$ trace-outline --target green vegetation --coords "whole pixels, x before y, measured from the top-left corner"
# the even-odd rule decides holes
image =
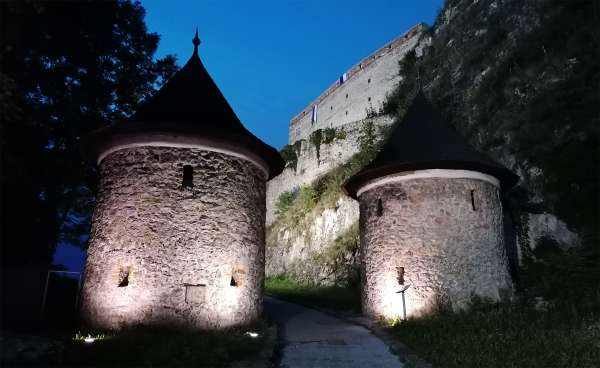
[[[528,305],[496,304],[475,300],[470,309],[456,314],[442,307],[435,315],[420,319],[410,319],[390,328],[390,332],[399,337],[401,341],[417,351],[424,358],[439,367],[477,368],[482,367],[519,367],[572,368],[597,367],[600,360],[600,322],[587,324],[583,317],[575,324],[568,319],[572,312],[561,307],[543,311],[539,311]]]
[[[359,152],[352,156],[348,161],[319,178],[311,184],[301,187],[297,195],[287,192],[280,194],[276,204],[276,220],[269,229],[270,232],[283,228],[291,230],[297,229],[308,220],[307,215],[312,212],[319,213],[326,209],[335,207],[337,202],[342,195],[341,187],[344,181],[357,172],[374,158],[379,149],[382,140],[377,138],[383,133],[378,134],[377,129],[372,122],[366,120],[360,130],[358,139],[359,147]]]
[[[300,188],[295,196],[292,193],[291,197],[289,192],[284,192],[278,197],[276,214],[277,218],[275,223],[271,225],[284,224],[290,229],[295,229],[314,208],[317,202],[317,194],[314,187],[309,185]]]
[[[17,353],[8,359],[4,355],[2,365],[13,366],[96,367],[229,367],[236,361],[257,359],[267,340],[267,326],[263,321],[255,325],[221,331],[192,331],[179,328],[157,327],[136,327],[117,332],[110,332],[99,334],[78,333],[73,337],[64,337],[63,348],[55,350],[44,356],[35,356],[36,361],[31,361],[31,355]],[[95,342],[87,343],[83,340],[89,336],[95,337]],[[247,332],[257,332],[259,337],[250,337]]]
[[[270,247],[284,244],[278,244],[278,234],[283,230],[291,231],[306,238],[310,237],[309,229],[313,219],[327,209],[332,209],[336,207],[340,198],[344,195],[341,188],[343,183],[373,159],[383,141],[380,137],[385,136],[388,131],[378,129],[372,121],[366,120],[360,129],[358,138],[359,152],[354,155],[345,163],[330,171],[316,180],[311,184],[303,186],[295,193],[289,192],[281,193],[275,205],[275,220],[267,229],[266,244]],[[312,261],[330,271],[337,284],[352,285],[358,282],[358,272],[355,268],[354,256],[358,247],[358,227],[356,224],[332,242],[322,254],[316,255]]]
[[[0,259],[0,275],[2,294],[1,323],[3,327],[36,319],[42,295],[47,270],[52,268],[53,256],[59,244],[67,244],[83,249],[87,248],[94,205],[98,170],[84,157],[82,140],[92,131],[128,117],[164,83],[169,79],[178,68],[174,55],[157,55],[160,37],[145,25],[145,10],[140,2],[120,0],[94,2],[78,1],[67,3],[33,0],[29,1],[0,1],[0,16],[2,24],[0,55],[0,182],[0,201],[2,209],[2,255]]]
[[[359,227],[357,222],[348,229],[338,236],[325,250],[325,251],[317,256],[317,262],[330,269],[333,275],[334,285],[340,285],[353,286],[358,285],[360,276],[357,268],[355,262],[352,262],[359,248]]]
[[[334,128],[325,128],[323,129],[318,129],[311,133],[309,139],[311,143],[315,146],[317,156],[317,160],[320,160],[320,150],[321,144],[330,144],[336,139],[340,140],[346,138],[346,134],[343,128],[338,129]]]
[[[275,204],[275,216],[279,218],[285,214],[293,203],[295,196],[293,192],[289,191],[284,191],[286,192],[283,192],[279,195]]]
[[[311,133],[311,134],[309,138],[310,142],[314,145],[316,150],[317,160],[318,162],[320,159],[320,146],[322,142],[323,134],[323,133],[322,129],[318,129]]]
[[[295,172],[297,168],[298,155],[300,155],[301,145],[303,140],[298,140],[291,145],[287,145],[283,147],[280,153],[286,164],[285,167],[288,168],[293,168]]]
[[[265,289],[267,294],[294,302],[312,305],[339,311],[343,311],[360,312],[360,294],[357,287],[322,286],[306,283],[301,283],[282,277],[274,277],[272,278],[267,278],[265,282]]]

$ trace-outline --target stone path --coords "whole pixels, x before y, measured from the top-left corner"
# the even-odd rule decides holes
[[[280,368],[355,368],[380,368],[403,367],[396,356],[390,352],[387,346],[367,329],[361,326],[349,323],[315,310],[265,296],[265,306],[273,319],[279,325],[280,333],[284,340],[281,353]]]

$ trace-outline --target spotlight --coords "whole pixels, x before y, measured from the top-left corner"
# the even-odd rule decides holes
[[[84,342],[89,344],[94,342],[95,340],[95,338],[94,338],[89,335],[85,338],[84,337]]]

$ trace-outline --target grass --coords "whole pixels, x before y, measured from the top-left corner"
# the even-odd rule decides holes
[[[600,253],[594,242],[562,252],[554,242],[547,239],[538,242],[535,250],[525,258],[519,273],[518,303],[492,303],[474,299],[471,309],[458,313],[453,313],[446,308],[441,308],[435,314],[417,319],[410,319],[389,329],[393,334],[436,366],[469,368],[474,367],[549,367],[571,367],[575,368],[600,367],[600,264]],[[539,307],[540,300],[545,303],[545,307]]]
[[[256,359],[266,340],[266,324],[262,323],[244,328],[234,328],[222,331],[195,331],[164,327],[137,327],[115,332],[91,333],[97,339],[92,343],[85,343],[84,338],[88,336],[87,332],[61,337],[64,341],[63,348],[55,351],[50,355],[39,356],[33,361],[26,356],[14,356],[9,360],[2,360],[2,366],[84,367],[209,367],[214,368],[231,366],[235,361]],[[249,331],[258,332],[259,336],[254,338],[245,333]]]
[[[494,304],[476,301],[470,310],[456,314],[442,309],[437,314],[419,319],[410,319],[390,328],[389,331],[410,347],[418,352],[435,366],[468,368],[469,367],[534,367],[557,368],[576,367],[580,368],[600,366],[600,320],[581,318],[577,324],[567,318],[572,312],[559,307],[544,311],[535,310],[533,307],[516,304]]]
[[[326,286],[322,286],[305,283],[299,283],[283,277],[272,277],[265,280],[265,290],[267,294],[294,302],[312,305],[342,312],[360,312],[360,294],[358,288],[354,287]]]

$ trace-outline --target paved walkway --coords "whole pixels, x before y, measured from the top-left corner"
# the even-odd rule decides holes
[[[265,306],[280,329],[280,334],[285,338],[281,353],[280,368],[364,368],[397,368],[402,366],[398,358],[390,352],[387,346],[367,329],[361,326],[349,323],[318,311],[265,296]]]

